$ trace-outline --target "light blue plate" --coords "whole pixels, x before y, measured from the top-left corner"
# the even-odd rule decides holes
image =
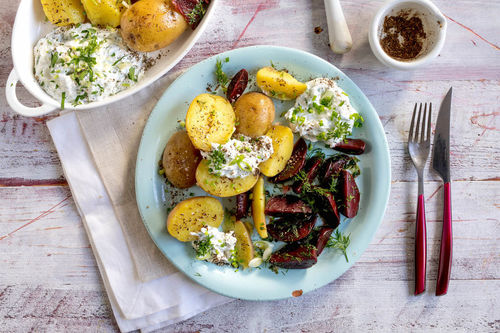
[[[198,283],[218,293],[235,298],[251,300],[270,300],[291,297],[294,290],[310,291],[325,285],[337,278],[356,262],[371,241],[384,215],[390,191],[390,156],[383,128],[376,112],[364,94],[349,78],[333,65],[314,55],[295,49],[270,46],[254,46],[229,51],[207,59],[195,65],[169,86],[152,112],[145,127],[138,153],[136,169],[136,194],[139,210],[145,225],[156,245],[177,268]],[[194,252],[189,243],[181,243],[170,236],[166,229],[167,209],[175,199],[167,189],[163,177],[158,175],[158,162],[168,139],[178,126],[177,120],[184,120],[190,102],[197,95],[206,92],[207,83],[215,83],[214,72],[216,60],[228,58],[229,62],[224,64],[224,71],[230,75],[245,67],[252,77],[259,68],[270,65],[271,60],[278,68],[286,68],[298,79],[304,81],[318,77],[338,78],[338,84],[348,93],[351,103],[361,114],[365,121],[364,126],[353,133],[353,137],[365,139],[368,149],[360,158],[361,175],[357,180],[361,195],[359,214],[352,220],[343,222],[340,227],[341,232],[351,234],[351,243],[348,249],[349,264],[339,250],[325,249],[314,266],[306,270],[291,270],[277,274],[268,269],[256,269],[236,272],[232,267],[221,267],[194,259]],[[277,120],[282,111],[290,107],[290,102],[282,103],[275,100]],[[207,195],[196,186],[186,191],[199,195]]]

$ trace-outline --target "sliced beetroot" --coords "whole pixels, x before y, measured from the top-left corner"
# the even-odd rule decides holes
[[[269,262],[273,265],[281,268],[290,269],[303,269],[308,268],[316,264],[317,260],[316,247],[310,244],[302,244],[292,243],[285,246],[276,252],[271,255]]]
[[[294,183],[292,188],[294,192],[298,194],[302,193],[304,182],[311,183],[315,179],[319,172],[324,159],[320,156],[316,156],[309,159],[305,164],[303,170],[305,174],[305,180],[298,180]]]
[[[233,103],[242,95],[246,88],[248,83],[248,73],[245,69],[241,69],[232,79],[229,84],[227,89],[226,96],[230,103]]]
[[[303,239],[309,235],[313,229],[317,219],[317,215],[305,217],[306,218],[285,217],[275,220],[271,223],[267,225],[267,230],[273,239],[286,242],[294,242]]]
[[[349,154],[358,155],[363,154],[365,150],[366,145],[364,141],[360,139],[354,139],[348,138],[343,141],[339,143],[337,143],[333,149]]]
[[[331,192],[327,192],[324,194],[317,194],[316,196],[315,205],[317,210],[319,214],[322,218],[325,223],[326,224],[334,228],[336,228],[340,223],[340,218],[339,213],[335,199],[335,198]]]
[[[359,208],[359,204],[360,196],[359,190],[354,178],[348,171],[342,170],[339,180],[339,191],[341,196],[341,200],[340,211],[343,215],[349,218],[352,218],[356,216]]]
[[[177,12],[181,14],[193,30],[195,29],[203,17],[203,14],[206,10],[211,0],[172,0],[172,4],[173,4]],[[194,10],[197,5],[203,7],[203,10],[199,10],[195,11]]]
[[[282,182],[287,180],[295,176],[303,167],[305,163],[307,151],[307,145],[304,139],[300,138],[295,144],[293,149],[292,154],[285,167],[283,171],[282,171],[277,175],[269,179],[272,182]]]
[[[317,249],[317,256],[319,256],[322,252],[328,241],[331,235],[334,230],[334,228],[329,226],[323,226],[319,228],[312,231],[311,244],[315,246]]]
[[[245,193],[238,194],[236,197],[236,219],[240,219],[247,216],[248,215],[249,203],[249,192],[245,192]]]
[[[320,182],[323,186],[329,187],[332,178],[339,176],[340,172],[352,158],[347,155],[340,154],[331,157],[326,160],[323,164],[319,174],[319,178]]]
[[[303,201],[299,198],[295,196],[291,195],[285,195],[273,197],[267,201],[265,209],[265,214],[271,216],[285,216],[290,214],[303,215],[307,215],[312,214],[312,209]]]

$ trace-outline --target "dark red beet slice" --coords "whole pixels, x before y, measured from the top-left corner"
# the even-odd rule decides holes
[[[307,182],[311,183],[316,177],[318,174],[323,161],[322,157],[316,156],[306,161],[304,168],[304,173],[305,171],[306,175]],[[294,183],[292,188],[294,192],[298,194],[302,193],[302,192],[304,181],[298,180]]]
[[[304,139],[301,138],[295,143],[292,154],[285,167],[283,171],[282,171],[277,175],[269,179],[272,182],[282,182],[291,178],[295,176],[302,168],[304,166],[307,152],[307,145]]]
[[[359,190],[355,181],[352,175],[347,170],[342,170],[340,177],[340,189],[341,199],[342,203],[340,207],[340,211],[345,217],[352,218],[356,216],[358,211],[359,205],[360,195]]]
[[[340,223],[340,218],[338,210],[334,196],[330,191],[322,195],[318,194],[316,196],[317,200],[315,205],[320,215],[325,223],[331,227],[336,228]]]
[[[193,10],[200,2],[202,7],[206,10],[211,0],[172,0],[172,4],[174,5],[176,11],[177,11],[183,16],[186,21],[191,27],[194,30],[197,26],[203,17],[195,13],[192,15]]]
[[[337,143],[333,149],[343,152],[348,154],[359,155],[364,153],[366,144],[363,140],[359,139],[352,139],[348,138],[343,141],[339,143]]]
[[[240,219],[247,216],[248,215],[249,201],[249,192],[245,192],[245,193],[238,194],[236,197],[236,219]]]
[[[341,155],[336,155],[326,160],[321,169],[319,176],[320,183],[324,186],[329,187],[332,177],[337,177],[340,173],[340,172],[344,167],[351,159],[348,155],[344,155],[340,154]]]
[[[313,231],[312,234],[311,244],[316,246],[317,250],[317,256],[319,256],[322,252],[327,243],[331,235],[334,230],[334,228],[329,226],[323,226],[318,229]]]
[[[281,268],[290,269],[303,269],[308,268],[316,264],[317,260],[316,247],[312,245],[308,244],[301,244],[293,243],[285,246],[278,251],[272,254],[269,261],[273,265]]]
[[[241,69],[232,79],[228,86],[226,94],[226,96],[230,103],[234,103],[243,93],[248,83],[248,73],[245,69]]]
[[[285,217],[274,221],[267,226],[267,230],[273,239],[286,242],[292,242],[300,240],[306,237],[310,234],[314,227],[317,217],[315,214],[314,216],[303,218]]]
[[[265,214],[271,216],[285,216],[290,214],[305,215],[312,214],[312,209],[304,202],[299,198],[295,196],[289,195],[282,196],[277,196],[272,198],[267,201],[265,209]]]

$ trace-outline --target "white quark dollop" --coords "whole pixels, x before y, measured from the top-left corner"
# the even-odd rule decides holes
[[[236,134],[229,141],[222,145],[216,143],[212,143],[212,150],[209,152],[201,152],[202,156],[209,161],[209,172],[222,177],[233,178],[245,177],[251,174],[257,174],[259,164],[269,159],[273,152],[272,139],[267,136],[261,136],[257,138],[251,138],[241,134]]]
[[[323,141],[331,147],[340,142],[347,136],[351,134],[354,126],[361,124],[362,118],[356,110],[351,105],[347,94],[333,80],[326,78],[316,78],[306,83],[307,87],[306,91],[297,98],[294,107],[287,111],[284,116],[290,123],[292,131],[313,142],[319,141]]]
[[[197,260],[205,260],[219,265],[226,264],[230,264],[235,261],[235,247],[237,240],[234,236],[234,232],[232,231],[225,233],[220,231],[216,228],[210,226],[206,226],[201,229],[199,233],[191,233],[199,238],[191,243],[197,254]]]
[[[145,69],[145,57],[131,51],[124,43],[117,29],[111,28],[101,29],[88,23],[69,28],[61,27],[56,29],[38,41],[34,48],[34,70],[36,79],[46,93],[61,102],[61,108],[70,104],[74,106],[99,100],[119,92],[135,84],[143,76]]]

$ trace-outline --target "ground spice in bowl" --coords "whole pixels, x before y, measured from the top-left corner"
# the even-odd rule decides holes
[[[423,46],[423,42],[426,38],[426,34],[424,30],[422,20],[417,16],[410,16],[409,12],[401,11],[395,16],[386,16],[384,19],[382,34],[380,41],[380,43],[384,51],[392,58],[403,60],[410,60],[416,58],[422,50]]]

